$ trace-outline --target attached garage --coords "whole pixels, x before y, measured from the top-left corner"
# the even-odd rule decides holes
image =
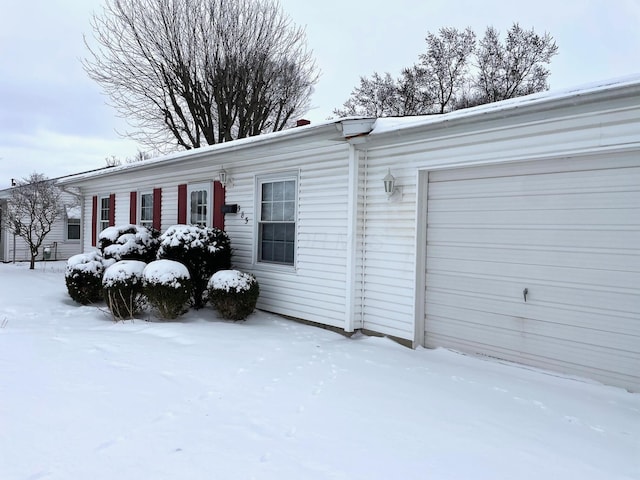
[[[628,152],[464,168],[433,170],[428,173],[426,275],[424,346],[447,347],[470,353],[486,355],[595,379],[640,391],[640,152]]]

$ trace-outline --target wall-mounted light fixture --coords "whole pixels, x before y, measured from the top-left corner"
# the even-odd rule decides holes
[[[395,179],[395,178],[391,173],[389,168],[388,171],[387,175],[383,178],[384,186],[384,190],[387,196],[387,197],[391,197],[395,192],[396,190]]]
[[[218,173],[218,180],[225,189],[227,185],[227,184],[231,183],[231,179],[229,177],[227,171],[224,169],[223,165]]]

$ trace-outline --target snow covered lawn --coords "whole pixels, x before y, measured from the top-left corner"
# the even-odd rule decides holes
[[[441,349],[413,351],[386,339],[357,336],[351,338],[263,313],[255,313],[245,322],[234,323],[218,319],[214,310],[206,308],[173,322],[114,322],[98,308],[77,306],[68,298],[64,284],[64,263],[52,262],[29,272],[27,264],[0,264],[0,478],[4,480],[195,479],[465,479],[581,479],[640,479],[640,394],[510,364],[468,357]]]

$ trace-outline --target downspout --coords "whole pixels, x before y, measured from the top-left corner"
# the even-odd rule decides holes
[[[363,200],[362,223],[361,248],[361,263],[360,272],[361,276],[360,295],[360,328],[363,329],[365,324],[364,318],[365,316],[364,310],[365,302],[365,271],[366,249],[366,238],[367,234],[366,230],[367,226],[367,205],[368,167],[368,149],[365,148],[364,153],[363,180]]]
[[[359,154],[355,146],[349,142],[348,169],[348,189],[347,220],[347,235],[346,278],[347,286],[346,291],[345,326],[344,328],[346,332],[353,332],[355,329],[354,321],[356,274],[357,239],[358,213],[358,187],[359,165]]]

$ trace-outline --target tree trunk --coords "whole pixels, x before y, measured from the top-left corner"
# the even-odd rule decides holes
[[[33,270],[35,267],[36,254],[35,256],[32,252],[30,262],[30,270]]]

